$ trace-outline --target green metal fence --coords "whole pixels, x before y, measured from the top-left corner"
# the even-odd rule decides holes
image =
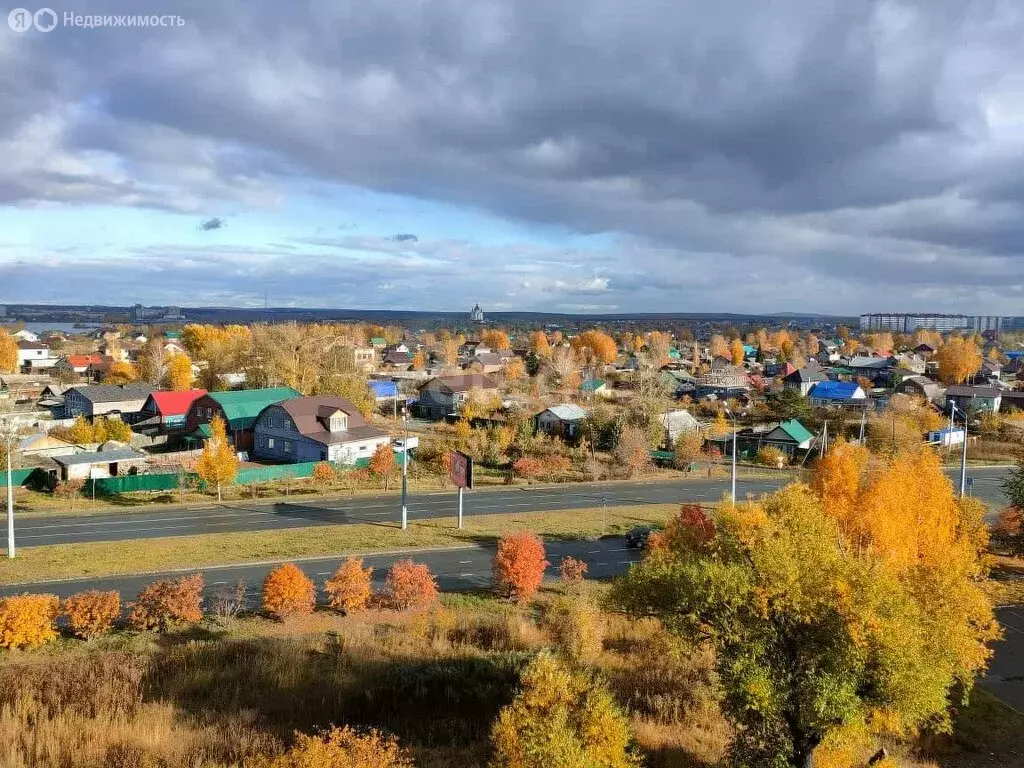
[[[179,478],[177,474],[165,473],[167,474],[150,474],[128,475],[116,477],[92,479],[86,482],[85,491],[88,495],[94,492],[98,495],[112,495],[132,492],[172,490],[178,488]]]
[[[36,470],[36,467],[31,467],[12,470],[12,484],[16,487],[23,485]],[[7,475],[6,470],[0,470],[0,487],[7,488]]]
[[[319,462],[300,463],[239,469],[235,482],[242,485],[267,482],[285,478],[305,478],[310,477]]]

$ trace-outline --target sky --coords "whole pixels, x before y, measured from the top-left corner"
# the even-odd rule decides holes
[[[0,303],[78,303],[277,306],[467,311],[478,301],[485,311],[819,313],[918,311],[1024,315],[1024,4],[1016,0],[630,0],[320,0],[287,2],[256,0],[79,0],[71,7],[50,2],[57,15],[175,14],[183,25],[12,31],[0,18]]]

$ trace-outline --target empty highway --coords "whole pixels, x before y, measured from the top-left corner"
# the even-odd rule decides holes
[[[72,543],[130,540],[234,532],[397,520],[399,516],[399,497],[394,493],[387,495],[321,499],[307,494],[291,500],[252,503],[236,502],[185,507],[173,506],[145,512],[41,516],[16,519],[16,541],[22,547]],[[693,502],[714,503],[728,492],[729,478],[687,478],[669,481],[589,483],[486,489],[465,494],[464,511],[467,516],[534,511],[549,511],[592,507]],[[456,493],[451,491],[410,495],[409,512],[410,520],[449,517],[456,515]],[[971,468],[971,492],[995,509],[1005,504],[999,482],[1007,470],[1002,468]],[[738,495],[743,498],[773,491],[792,479],[790,474],[776,478],[739,479]]]

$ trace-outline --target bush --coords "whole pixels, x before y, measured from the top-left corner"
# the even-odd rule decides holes
[[[538,477],[545,472],[545,464],[539,459],[528,456],[524,456],[513,463],[512,468],[515,475],[525,479],[530,479]]]
[[[115,591],[106,591],[90,590],[67,597],[63,604],[63,613],[67,616],[70,629],[77,636],[88,640],[106,633],[120,616],[122,608],[119,594]]]
[[[347,613],[365,610],[372,595],[372,568],[363,568],[363,562],[361,558],[349,557],[339,567],[332,578],[325,581],[325,591],[329,598],[329,603],[332,608]]]
[[[179,624],[196,623],[202,619],[202,593],[204,586],[202,574],[193,574],[179,579],[157,581],[145,587],[139,594],[135,602],[131,604],[129,623],[133,628],[142,630],[153,629],[165,631],[172,625]]]
[[[279,619],[283,620],[293,615],[303,615],[312,613],[315,607],[316,597],[316,586],[297,565],[287,563],[271,571],[264,580],[262,591],[262,605],[264,612]]]
[[[583,580],[588,570],[587,564],[570,556],[562,557],[559,567],[560,576],[562,581],[567,584],[578,584]]]
[[[600,611],[588,601],[562,599],[550,605],[546,615],[546,619],[565,655],[571,660],[579,664],[592,663],[602,652],[606,623]]]
[[[336,480],[337,476],[333,466],[327,462],[319,462],[313,469],[311,476],[311,482],[314,486],[322,491],[326,491]]]
[[[385,596],[390,605],[399,610],[424,607],[437,600],[438,590],[434,577],[426,564],[416,564],[410,559],[395,561],[388,572],[385,583]]]
[[[374,730],[360,733],[348,727],[331,729],[314,736],[296,734],[296,743],[286,754],[270,759],[256,760],[253,768],[415,768],[411,758],[400,748],[396,739]]]
[[[545,558],[544,545],[540,538],[531,532],[524,531],[516,534],[504,536],[499,540],[497,550],[492,561],[492,571],[495,588],[500,594],[520,602],[528,600],[536,593],[543,579],[544,572],[549,563]]]
[[[763,465],[767,466],[780,468],[786,464],[788,460],[787,454],[778,448],[773,446],[767,446],[760,449],[757,455],[758,462]]]
[[[22,595],[0,598],[0,647],[11,649],[20,648],[32,648],[45,644],[58,636],[54,623],[59,613],[59,599],[53,594],[24,594]]]

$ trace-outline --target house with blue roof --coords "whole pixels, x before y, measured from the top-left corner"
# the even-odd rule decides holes
[[[864,407],[868,404],[867,394],[856,382],[848,381],[823,381],[815,384],[808,393],[808,397],[812,406],[817,407]]]
[[[395,399],[399,397],[398,387],[397,383],[393,381],[377,380],[372,380],[367,383],[373,393],[377,401],[381,401]]]
[[[556,436],[569,440],[575,439],[579,436],[583,421],[588,417],[588,411],[577,404],[562,404],[549,407],[534,417],[537,431]]]

